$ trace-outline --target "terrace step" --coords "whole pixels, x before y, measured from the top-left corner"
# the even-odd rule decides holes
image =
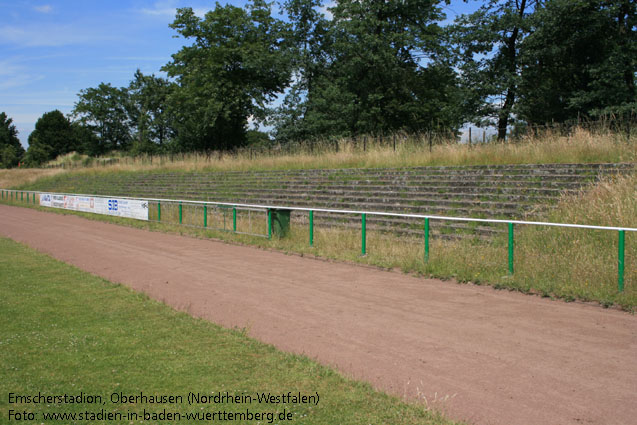
[[[489,218],[537,218],[542,211],[552,208],[563,194],[573,193],[605,176],[633,172],[636,167],[633,163],[615,164],[560,164],[480,166],[463,167],[454,166],[366,169],[242,171],[210,172],[158,172],[63,176],[53,179],[48,186],[39,189],[63,192],[104,194],[130,196],[270,205],[283,205],[313,208]],[[486,223],[444,222],[431,220],[432,235],[447,238],[470,237],[490,237],[506,232],[505,227]],[[368,215],[367,224],[370,231],[389,232],[403,234],[422,235],[422,219]],[[360,216],[355,214],[325,213],[315,212],[315,225],[360,229]],[[307,213],[293,212],[292,221],[301,224],[307,223]]]

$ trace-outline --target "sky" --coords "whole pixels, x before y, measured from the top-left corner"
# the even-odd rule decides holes
[[[29,135],[43,113],[57,109],[66,114],[70,113],[81,89],[98,86],[102,81],[117,86],[127,86],[137,68],[146,74],[165,75],[159,71],[186,42],[183,38],[175,38],[176,32],[167,26],[173,21],[178,7],[191,7],[200,16],[216,6],[214,1],[196,0],[114,0],[52,1],[17,0],[10,1],[0,0],[0,81],[0,112],[6,112],[18,129],[21,142],[27,148]],[[476,8],[479,3],[454,0],[444,9],[450,20],[457,14],[466,13]],[[245,5],[245,0],[221,0],[220,4]]]

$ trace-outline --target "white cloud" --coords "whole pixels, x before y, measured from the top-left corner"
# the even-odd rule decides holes
[[[37,75],[29,74],[27,70],[24,66],[18,65],[8,60],[0,60],[0,90],[5,90],[26,85],[44,78],[42,75]]]
[[[40,6],[35,6],[33,9],[38,12],[43,13],[50,13],[53,9],[51,5],[44,5]]]
[[[141,12],[146,15],[153,16],[166,17],[175,18],[177,11],[177,6],[175,1],[168,0],[166,1],[158,1],[154,3],[152,8],[145,8],[141,9]],[[193,10],[196,16],[201,17],[205,15],[209,9],[207,8],[197,8],[193,7]]]
[[[336,6],[336,2],[335,1],[331,1],[326,4],[325,5],[318,8],[319,12],[321,12],[328,20],[332,20],[333,18],[333,14],[327,9]]]
[[[85,44],[93,42],[97,40],[104,40],[110,38],[90,31],[83,30],[70,25],[48,24],[47,25],[13,26],[4,26],[0,27],[0,44],[11,44],[22,47],[56,47],[70,45]]]

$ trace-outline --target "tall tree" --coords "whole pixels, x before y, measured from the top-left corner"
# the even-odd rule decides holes
[[[26,157],[31,165],[36,165],[55,158],[77,149],[77,144],[76,135],[69,120],[58,109],[44,114],[36,122],[34,131],[29,136],[29,146]]]
[[[440,41],[441,29],[437,23],[443,15],[435,0],[407,0],[398,2],[343,0],[330,9],[333,16],[327,32],[316,38],[320,43],[315,49],[317,53],[304,56],[313,60],[305,69],[316,70],[305,75],[307,93],[291,91],[289,101],[280,112],[302,116],[302,130],[309,135],[336,135],[381,134],[402,129],[420,131],[438,123],[447,127],[457,128],[462,120],[459,114],[456,78],[450,66],[443,59]],[[303,102],[302,113],[292,107],[295,97]],[[301,35],[308,30],[297,24],[297,30]],[[279,120],[285,125],[299,120]],[[305,4],[306,9],[313,5],[309,2],[292,2]],[[311,28],[320,28],[318,23]],[[305,15],[312,16],[308,11]]]
[[[453,28],[453,41],[459,52],[459,66],[464,83],[471,93],[472,103],[477,106],[474,116],[475,121],[486,117],[496,121],[498,133],[498,139],[502,140],[506,138],[507,129],[511,122],[517,98],[521,72],[520,49],[524,40],[529,33],[531,25],[529,18],[541,4],[541,0],[488,0],[474,13],[458,17]]]
[[[129,147],[132,137],[130,113],[131,109],[130,97],[126,88],[120,88],[114,87],[110,84],[100,83],[99,87],[80,90],[79,99],[76,103],[72,112],[74,117],[78,119],[81,124],[89,128],[95,134],[98,144],[90,147],[92,149],[91,154],[100,154],[109,150],[120,149],[125,149]]]
[[[135,149],[140,152],[151,152],[164,145],[165,142],[172,138],[174,134],[171,111],[169,107],[169,97],[176,86],[166,79],[152,75],[144,75],[138,68],[128,88],[130,99],[130,117],[131,123],[135,130]]]
[[[18,138],[18,132],[11,118],[9,118],[5,112],[0,112],[0,168],[10,168],[18,165],[25,151]]]
[[[627,111],[637,112],[637,91],[635,85],[637,70],[637,3],[625,0],[550,0],[533,16],[533,31],[524,42],[524,53],[521,57],[523,68],[520,90],[519,116],[530,123],[543,124],[553,120],[559,122],[584,117],[591,117],[601,113],[621,113]]]
[[[315,81],[325,74],[329,58],[328,50],[331,38],[329,37],[330,23],[321,11],[324,6],[323,0],[286,0],[283,5],[292,27],[290,34],[290,46],[292,55],[293,83],[288,89],[281,105],[269,112],[268,122],[274,124],[276,138],[281,141],[296,140],[307,140],[313,136],[310,131],[305,118],[308,106],[308,92],[314,92]]]
[[[193,40],[193,44],[185,47],[172,56],[173,60],[163,68],[171,77],[175,77],[179,86],[173,93],[171,100],[176,112],[176,124],[179,140],[183,148],[197,150],[228,149],[245,144],[248,117],[263,118],[267,103],[284,90],[290,80],[289,51],[286,44],[288,28],[285,23],[272,17],[270,6],[262,0],[252,0],[245,9],[229,5],[223,6],[217,4],[214,10],[207,13],[203,19],[197,17],[191,8],[178,9],[177,16],[171,27],[185,38]]]

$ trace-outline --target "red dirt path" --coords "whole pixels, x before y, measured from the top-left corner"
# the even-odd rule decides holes
[[[333,263],[216,242],[134,229],[80,218],[0,205],[0,233],[104,278],[130,286],[168,304],[227,327],[247,327],[251,336],[290,352],[303,353],[392,394],[423,399],[452,418],[478,424],[637,424],[637,318],[630,314],[577,303],[568,304],[489,288],[423,279],[354,265]]]

